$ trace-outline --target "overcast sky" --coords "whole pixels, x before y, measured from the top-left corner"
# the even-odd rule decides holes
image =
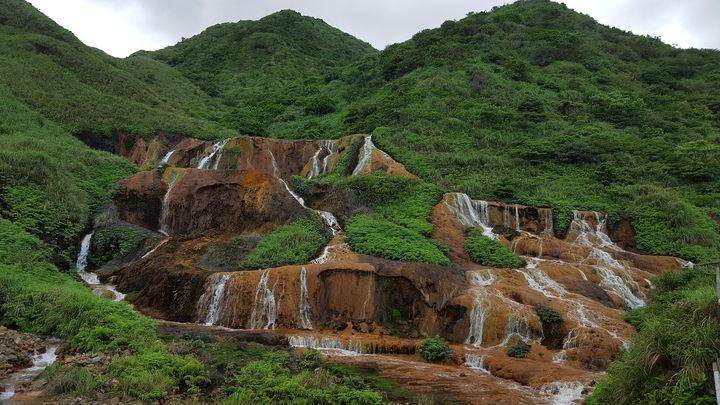
[[[70,30],[85,43],[118,57],[124,57],[140,49],[155,50],[178,42],[181,37],[189,37],[216,23],[246,19],[257,19],[280,9],[293,9],[307,15],[324,19],[327,23],[370,43],[380,50],[389,44],[404,41],[420,30],[439,26],[445,20],[462,18],[470,11],[484,11],[494,6],[511,2],[504,0],[175,0],[29,0],[32,4],[61,25]],[[566,0],[565,4],[576,10],[590,15],[600,22],[639,34],[658,36],[664,41],[677,46],[720,49],[720,0]]]

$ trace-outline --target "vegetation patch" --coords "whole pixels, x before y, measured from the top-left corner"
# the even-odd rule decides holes
[[[346,221],[347,240],[355,252],[381,257],[392,260],[423,262],[445,265],[449,265],[450,261],[436,242],[423,236],[418,233],[384,219],[365,215],[357,215]]]
[[[511,357],[519,358],[523,358],[527,356],[532,347],[523,341],[519,341],[507,349],[506,354]]]
[[[446,341],[438,336],[424,339],[418,347],[424,360],[431,362],[441,362],[450,361],[452,358],[452,352]]]
[[[290,224],[281,226],[264,236],[257,246],[243,260],[242,267],[250,269],[276,267],[286,265],[307,263],[321,248],[327,244],[332,236],[331,231],[327,229],[322,221],[315,214],[308,214],[307,216],[294,221]]]
[[[471,259],[477,263],[487,266],[499,268],[516,268],[524,266],[524,260],[508,248],[503,245],[498,241],[487,237],[482,234],[482,230],[477,228],[469,228],[465,244],[466,251],[470,255]]]
[[[655,278],[653,282],[656,287],[656,295],[648,306],[634,309],[625,318],[632,323],[638,331],[629,348],[610,364],[607,378],[601,381],[588,399],[588,404],[622,403],[630,402],[645,403],[714,403],[714,388],[712,376],[712,364],[720,350],[720,321],[717,315],[714,271],[708,268],[698,267],[677,273],[669,272]]]
[[[137,247],[142,240],[140,231],[131,226],[125,225],[119,225],[98,229],[93,234],[88,259],[88,263],[94,267],[98,267],[114,259],[121,258]]]

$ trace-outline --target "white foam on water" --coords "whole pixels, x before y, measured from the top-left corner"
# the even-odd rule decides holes
[[[485,356],[483,355],[479,355],[472,353],[468,353],[465,357],[465,365],[474,370],[489,374],[490,372],[488,366],[484,364]]]
[[[213,144],[209,153],[201,158],[198,163],[197,168],[200,169],[210,169],[210,164],[217,155],[217,159],[215,159],[212,169],[217,169],[223,149],[227,143],[228,143],[229,139],[225,139],[220,141]],[[217,154],[220,153],[220,155]]]
[[[300,273],[300,295],[298,309],[298,328],[303,329],[313,329],[311,318],[312,316],[312,309],[309,300],[309,296],[307,284],[307,270],[305,266],[302,266]]]
[[[477,200],[471,200],[467,194],[461,193],[447,193],[443,201],[463,226],[470,227],[480,227],[483,231],[483,235],[492,239],[497,239],[498,236],[494,233],[489,219],[489,206],[487,201]]]
[[[209,287],[198,301],[198,313],[202,313],[202,309],[207,306],[206,315],[202,323],[207,326],[215,325],[218,321],[221,313],[221,304],[225,294],[225,289],[227,281],[230,279],[230,274],[225,274],[217,273],[210,277]]]
[[[165,154],[159,163],[159,165],[163,165],[167,164],[172,156],[175,152],[175,150],[170,150]]]
[[[583,399],[583,391],[585,387],[583,383],[575,381],[557,381],[544,385],[540,388],[540,392],[551,395],[551,400],[553,405],[569,405],[574,404]]]
[[[256,291],[251,316],[248,325],[248,329],[274,329],[277,318],[277,307],[274,292],[268,287],[268,283],[270,275],[270,270],[265,270],[262,274],[260,279],[256,287]]]
[[[18,388],[32,381],[46,369],[49,366],[53,364],[57,358],[56,353],[57,345],[54,345],[47,347],[45,353],[36,354],[32,356],[32,366],[28,368],[20,370],[10,375],[6,381],[4,392],[0,393],[0,403],[11,403],[12,399],[18,391]]]

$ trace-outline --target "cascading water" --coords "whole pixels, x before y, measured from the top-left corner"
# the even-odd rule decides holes
[[[215,274],[211,276],[210,287],[200,298],[198,302],[198,313],[201,313],[201,309],[207,307],[205,319],[201,322],[207,326],[214,325],[218,322],[221,310],[221,303],[224,298],[226,283],[230,278],[230,274]]]
[[[328,172],[328,166],[330,157],[333,155],[334,151],[335,141],[333,140],[328,140],[330,141],[326,141],[325,147],[327,148],[328,152],[328,154],[323,158],[323,162],[322,171],[323,174]]]
[[[5,387],[4,392],[0,393],[0,403],[10,403],[16,394],[18,389],[29,383],[42,373],[45,369],[56,361],[57,357],[56,355],[57,345],[54,345],[47,348],[45,353],[37,354],[32,357],[32,366],[28,368],[20,370],[18,372],[11,374],[5,383]]]
[[[550,235],[554,235],[554,222],[553,213],[552,209],[548,208],[544,208],[539,210],[541,218],[541,222],[543,225],[543,229],[542,234]]]
[[[478,355],[476,354],[470,353],[465,356],[465,363],[469,368],[486,373],[490,373],[488,367],[484,364],[485,356]]]
[[[175,152],[175,150],[171,150],[165,154],[161,160],[159,164],[160,165],[166,165],[169,161],[172,156]]]
[[[327,173],[327,170],[329,158],[332,155],[334,147],[334,141],[323,140],[319,142],[319,146],[318,149],[311,159],[311,168],[307,176],[308,179],[311,179],[319,176],[319,175]],[[323,151],[327,151],[326,155],[322,161],[322,166],[320,163],[319,157]]]
[[[470,344],[477,347],[481,347],[483,339],[484,322],[489,310],[489,309],[481,294],[478,292],[471,311],[469,319],[469,331],[465,343]]]
[[[338,354],[355,356],[365,352],[361,343],[351,340],[342,340],[335,338],[324,336],[319,339],[315,336],[293,335],[287,336],[289,346],[296,348],[310,348],[325,351],[330,351]]]
[[[524,342],[528,342],[533,340],[533,335],[528,318],[519,312],[509,314],[507,320],[505,327],[503,341],[501,342],[501,346],[507,346],[513,337],[517,337]]]
[[[552,405],[572,405],[583,399],[583,391],[585,387],[583,383],[575,381],[557,381],[542,386],[539,391],[552,396],[551,400]]]
[[[519,232],[521,231],[520,222],[519,212],[519,208],[516,204],[515,207],[515,229],[518,233]]]
[[[483,230],[483,235],[493,239],[497,239],[497,235],[493,233],[492,225],[490,227],[489,212],[489,206],[487,201],[481,201],[471,200],[467,194],[461,193],[448,193],[443,202],[448,206],[455,216],[464,226],[468,227],[472,226],[479,227]]]
[[[273,291],[268,287],[268,283],[270,275],[270,270],[265,270],[262,274],[260,279],[256,287],[256,291],[251,316],[248,325],[248,329],[274,329],[277,318],[277,307],[275,297]]]
[[[225,139],[216,143],[212,145],[211,150],[208,154],[200,159],[197,166],[198,169],[209,169],[212,162],[213,164],[212,169],[217,169],[220,160],[221,152],[227,143],[228,143],[229,139]],[[219,157],[213,163],[213,159],[217,156]],[[220,155],[217,154],[220,153]]]
[[[369,136],[365,136],[363,146],[359,154],[358,158],[358,162],[351,175],[358,175],[362,173],[365,169],[371,162],[372,154],[375,152],[379,153],[385,156],[388,156],[383,150],[377,149],[372,140],[372,135],[367,135]]]
[[[107,290],[113,294],[113,300],[117,302],[121,301],[125,298],[125,294],[118,292],[114,286],[107,284],[103,284],[101,283],[97,274],[85,271],[87,267],[87,259],[89,252],[93,233],[89,233],[83,237],[79,254],[76,263],[76,270],[79,277],[89,286],[102,290]]]
[[[179,179],[181,175],[175,175],[169,183],[165,194],[163,197],[160,215],[159,223],[160,227],[159,232],[164,235],[169,236],[169,230],[167,222],[167,218],[169,210],[169,204],[172,191],[176,183]]]
[[[300,294],[299,303],[298,328],[303,329],[313,329],[312,320],[311,322],[312,313],[311,306],[309,302],[309,296],[307,284],[307,269],[303,266],[300,272]]]

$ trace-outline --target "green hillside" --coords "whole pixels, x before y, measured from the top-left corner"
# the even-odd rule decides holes
[[[335,70],[356,60],[361,56],[376,53],[371,46],[326,24],[323,20],[303,16],[291,10],[278,12],[256,21],[244,21],[214,25],[198,35],[156,52],[140,52],[135,55],[146,55],[164,62],[174,67],[207,93],[220,99],[227,108],[220,119],[223,124],[242,133],[266,135],[271,134],[275,126],[304,117],[324,114],[336,110],[331,81]],[[294,134],[298,137],[306,136],[323,137],[324,133],[317,131],[311,134]]]

